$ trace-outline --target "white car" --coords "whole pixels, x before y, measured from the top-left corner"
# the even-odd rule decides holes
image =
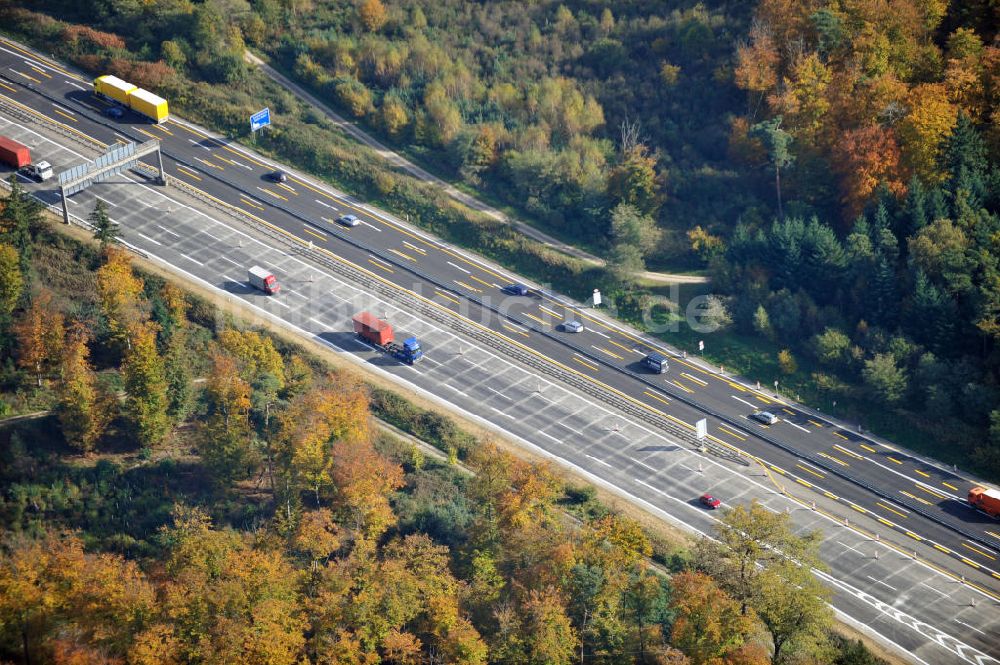
[[[360,225],[360,219],[356,216],[352,214],[347,214],[337,218],[337,222],[342,225],[348,227],[354,227]]]
[[[562,326],[563,331],[570,333],[579,333],[584,331],[584,326],[581,322],[574,320],[568,320],[563,323]]]

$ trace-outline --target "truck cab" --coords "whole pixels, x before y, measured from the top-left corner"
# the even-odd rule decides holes
[[[668,371],[668,359],[665,355],[654,352],[647,355],[644,360],[644,365],[655,373],[660,374]]]
[[[419,342],[416,337],[411,337],[403,341],[402,350],[402,359],[409,364],[413,364],[422,358],[423,354]]]
[[[34,164],[29,164],[23,168],[24,173],[29,176],[40,182],[43,182],[53,177],[54,173],[51,164],[46,161],[40,161]]]

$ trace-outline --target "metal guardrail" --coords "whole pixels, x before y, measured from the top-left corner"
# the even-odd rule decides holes
[[[713,443],[698,439],[679,425],[577,375],[563,371],[517,346],[448,315],[418,299],[387,286],[362,272],[330,259],[318,251],[294,243],[286,236],[178,179],[170,178],[169,183],[188,194],[237,219],[314,261],[394,301],[401,302],[430,318],[574,387],[656,427],[667,431],[698,449],[706,448],[717,456],[748,466],[750,462],[745,456]],[[528,329],[557,341],[602,365],[625,374],[731,426],[742,428],[732,417],[701,404],[668,385],[654,384],[641,375],[613,364],[562,338],[558,338],[529,321],[508,313],[502,313],[474,295],[462,294],[463,297],[496,314],[507,318]],[[993,546],[980,536],[942,520],[915,503],[899,498],[836,468],[817,455],[803,452],[763,432],[755,432],[754,436],[790,454],[806,460],[845,481],[867,490],[880,497],[900,504],[930,520],[985,545]],[[384,252],[328,226],[323,226],[280,203],[268,200],[266,203],[307,224],[377,256],[433,285],[452,291],[452,287],[442,284],[419,269],[402,264]],[[216,174],[204,171],[178,155],[162,151],[177,162],[197,170],[209,178],[240,191],[236,184]],[[146,176],[156,170],[141,163],[135,170]],[[103,118],[93,116],[89,109],[81,113],[96,122],[106,125]],[[18,115],[34,123],[41,119],[19,110]],[[59,132],[79,142],[84,142],[80,137],[64,130]],[[33,90],[54,102],[61,102],[42,90]],[[123,127],[114,127],[116,131],[128,137],[129,132]],[[46,122],[48,126],[60,130],[58,123]],[[95,141],[91,144],[101,150],[105,147]],[[140,249],[129,246],[138,254],[146,256]]]

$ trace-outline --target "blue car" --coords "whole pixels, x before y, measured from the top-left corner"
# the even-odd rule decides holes
[[[510,295],[520,296],[524,296],[528,295],[529,291],[528,287],[522,284],[518,283],[513,283],[507,285],[502,288],[504,292]]]
[[[105,109],[105,114],[110,117],[115,119],[119,119],[123,117],[124,113],[123,109],[117,106],[112,106]]]

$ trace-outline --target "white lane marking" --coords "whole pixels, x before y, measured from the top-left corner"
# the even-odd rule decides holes
[[[785,418],[784,422],[790,425],[799,429],[808,434],[812,432],[811,431],[792,422],[786,419]]]
[[[471,274],[470,271],[462,267],[457,265],[451,261],[447,261],[446,263],[451,266],[459,270],[464,273],[469,274]]]
[[[373,260],[374,260],[382,264],[387,267],[391,268],[392,264],[374,255],[370,254],[368,256]]]
[[[563,442],[548,434],[544,432],[539,430],[538,433],[548,438],[554,442],[560,445],[564,445]]]
[[[219,258],[232,264],[232,265],[239,266],[240,264],[233,260],[223,255],[219,255],[218,258]]]
[[[310,321],[312,321],[318,325],[322,326],[323,327],[329,327],[331,324],[328,322],[323,321],[318,319],[314,317],[310,317]]]
[[[973,626],[956,618],[955,621],[960,624],[977,632],[985,636],[987,633]]]
[[[380,228],[368,222],[363,220],[359,220],[362,224],[371,228],[378,232],[384,231]]]
[[[197,264],[198,265],[203,266],[205,265],[201,262],[193,258],[186,254],[181,253],[180,255],[187,260]]]
[[[500,415],[511,419],[514,419],[514,417],[507,414],[500,410],[495,407],[490,407],[491,409]]]
[[[308,297],[301,294],[295,291],[289,290],[291,289],[283,288],[282,293],[293,296],[308,301],[309,299]]]
[[[162,243],[138,231],[136,231],[137,235],[138,235],[147,240],[157,245],[162,245]]]
[[[605,466],[609,468],[614,468],[611,464],[607,463],[607,462],[592,456],[588,454],[585,454],[586,457]]]
[[[893,591],[898,591],[896,588],[888,584],[869,575],[866,575],[867,578],[877,584],[884,586]]]
[[[287,304],[275,298],[272,298],[268,301],[278,305],[279,305],[288,309],[292,308]]]
[[[859,554],[864,556],[864,553],[857,549],[838,540],[837,543],[838,544]]]
[[[176,237],[182,237],[177,233],[161,225],[156,225],[159,229],[168,234],[172,235]]]
[[[610,339],[610,336],[592,328],[588,328],[587,331],[598,335],[607,339]]]
[[[219,242],[222,242],[221,238],[219,238],[216,236],[201,228],[200,232]]]
[[[655,473],[658,473],[658,470],[643,462],[634,458],[630,457],[629,459],[630,459],[634,462],[646,468]]]
[[[513,401],[513,399],[505,395],[499,391],[491,387],[487,386],[486,387],[486,388],[500,397],[508,401]]]
[[[196,141],[194,139],[188,138],[188,141],[193,144],[206,150],[207,151],[211,152],[211,149],[203,144],[202,142]]]
[[[756,411],[757,405],[753,404],[742,399],[734,395],[731,395],[732,398],[742,403],[755,409]]]
[[[321,205],[336,211],[338,210],[337,208],[319,199],[314,199],[315,202]]]
[[[938,594],[945,598],[949,597],[949,595],[921,581],[917,583]]]
[[[85,90],[87,89],[74,82],[64,78],[64,82],[81,90]]]

